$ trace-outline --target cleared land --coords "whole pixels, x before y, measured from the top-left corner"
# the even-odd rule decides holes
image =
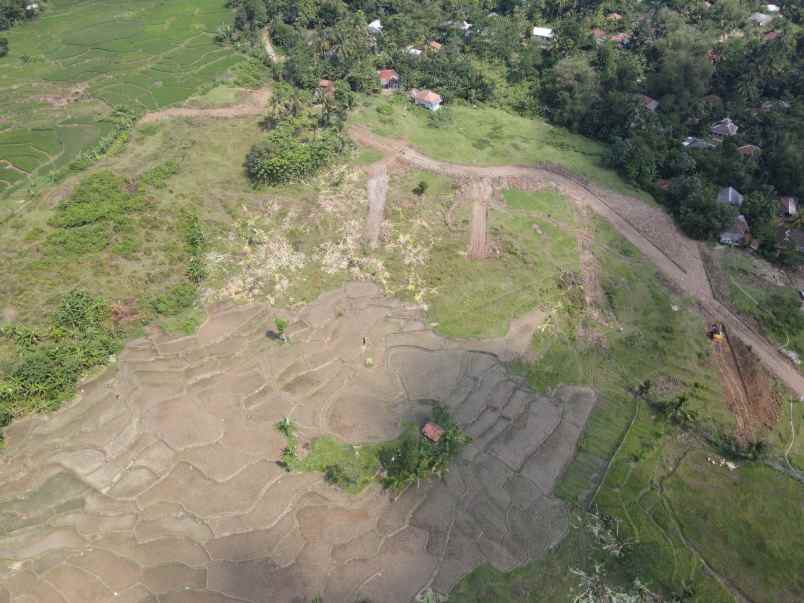
[[[54,0],[40,19],[20,25],[5,33],[9,39],[11,52],[0,63],[0,195],[33,176],[41,176],[67,165],[83,150],[91,147],[113,127],[107,118],[114,106],[126,106],[139,114],[182,102],[243,61],[243,57],[214,43],[213,34],[219,25],[230,19],[230,12],[221,0],[181,0],[169,2],[154,0],[136,0],[122,4],[116,1]]]
[[[87,385],[78,401],[47,419],[32,417],[11,426],[1,474],[3,493],[0,509],[5,528],[0,544],[3,557],[25,567],[46,552],[48,569],[14,571],[0,577],[0,595],[20,598],[65,595],[69,603],[96,603],[114,598],[113,591],[128,601],[144,601],[156,594],[161,601],[283,601],[322,595],[325,601],[350,603],[361,596],[378,601],[408,601],[426,586],[445,593],[465,574],[483,562],[505,571],[541,556],[560,541],[568,529],[568,506],[550,495],[597,398],[588,388],[564,387],[551,398],[535,394],[486,350],[484,342],[451,342],[423,328],[420,310],[383,297],[378,286],[362,283],[329,293],[289,318],[288,345],[265,337],[276,311],[259,305],[215,309],[195,337],[177,338],[154,335],[132,342],[121,355],[118,369]],[[285,441],[272,425],[286,415],[301,425],[300,439],[329,435],[350,443],[396,438],[403,420],[420,421],[433,401],[441,401],[473,440],[445,480],[408,489],[396,499],[375,485],[354,497],[325,484],[321,474],[287,474],[277,465]]]

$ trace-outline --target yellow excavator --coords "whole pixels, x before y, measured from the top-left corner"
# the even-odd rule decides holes
[[[712,323],[707,332],[707,336],[714,342],[719,343],[724,341],[725,337],[725,328],[723,324],[719,322],[714,322],[716,323]]]

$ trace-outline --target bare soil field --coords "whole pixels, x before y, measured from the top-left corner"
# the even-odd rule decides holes
[[[454,341],[438,337],[424,325],[421,310],[382,296],[375,285],[354,282],[293,313],[287,313],[289,343],[283,344],[265,336],[278,312],[261,305],[216,307],[195,336],[174,338],[155,331],[126,346],[115,367],[84,386],[77,401],[50,416],[33,416],[10,425],[0,461],[0,556],[7,561],[0,570],[0,600],[87,603],[111,601],[180,603],[273,602],[307,601],[320,594],[325,602],[353,602],[358,596],[389,603],[408,601],[426,587],[445,593],[463,576],[482,563],[506,571],[540,557],[564,537],[569,519],[566,505],[552,495],[554,484],[575,452],[578,438],[598,398],[589,388],[561,387],[552,398],[536,394],[502,365],[496,352],[521,346],[523,321],[498,340]],[[472,440],[445,478],[392,496],[375,485],[352,497],[327,484],[319,473],[287,474],[278,464],[285,441],[273,426],[284,417],[292,417],[305,441],[327,434],[347,442],[375,442],[397,437],[402,420],[421,421],[435,400],[444,403]]]

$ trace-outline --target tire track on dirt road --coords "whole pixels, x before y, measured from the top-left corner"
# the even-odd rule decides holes
[[[804,394],[804,377],[764,336],[757,332],[715,299],[697,243],[681,235],[663,211],[648,205],[639,199],[626,197],[605,191],[554,166],[479,166],[455,164],[430,158],[402,142],[377,136],[363,126],[352,126],[349,131],[354,140],[424,170],[457,178],[521,178],[537,185],[552,184],[565,194],[580,203],[589,207],[609,222],[618,232],[639,249],[674,286],[696,299],[704,312],[723,322],[729,332],[743,341],[758,358],[768,371],[777,377],[798,395]],[[674,246],[674,254],[683,261],[683,265],[660,246],[666,244]],[[627,209],[633,209],[638,220],[626,214]],[[650,224],[650,238],[644,233]]]

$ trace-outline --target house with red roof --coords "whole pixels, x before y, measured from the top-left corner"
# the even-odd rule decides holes
[[[424,107],[432,111],[437,111],[440,107],[443,101],[442,97],[438,94],[431,90],[420,90],[414,89],[410,91],[410,96],[416,105]]]
[[[399,74],[394,69],[382,69],[377,72],[383,90],[395,90],[400,88],[400,82],[401,82]]]

